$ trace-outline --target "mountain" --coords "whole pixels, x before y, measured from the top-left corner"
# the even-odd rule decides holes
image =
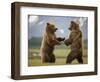
[[[28,41],[28,48],[40,48],[41,46],[42,38],[40,37],[33,37],[29,40]],[[88,46],[88,42],[86,38],[84,41],[84,48],[87,48]],[[64,44],[60,44],[62,45],[56,46],[56,48],[67,48]]]
[[[32,38],[28,40],[28,47],[31,48],[40,48],[42,40],[42,38],[40,37],[32,37]]]

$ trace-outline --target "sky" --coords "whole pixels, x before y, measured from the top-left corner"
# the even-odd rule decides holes
[[[78,23],[80,26],[80,28],[83,34],[83,39],[87,39],[88,33],[87,34],[88,30],[88,18],[86,17],[77,17],[63,16],[48,16],[38,15],[40,16],[34,15],[29,15],[28,18],[28,39],[31,39],[33,37],[43,37],[43,34],[45,30],[47,22],[48,22],[55,25],[56,29],[57,27],[58,29],[56,32],[56,36],[59,37],[63,37],[68,38],[70,31],[68,29],[70,25],[70,21],[74,21]]]

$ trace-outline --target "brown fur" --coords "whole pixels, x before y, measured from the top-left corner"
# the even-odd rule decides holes
[[[71,46],[71,50],[67,57],[66,62],[67,63],[71,63],[74,59],[78,59],[76,60],[80,63],[83,63],[82,54],[83,54],[82,51],[82,33],[80,29],[79,30],[79,25],[73,21],[71,21],[71,24],[69,29],[71,32],[68,39],[67,38],[64,42],[68,47],[70,45]]]
[[[41,58],[42,62],[47,62],[51,63],[55,62],[55,56],[53,52],[54,50],[55,45],[59,45],[60,43],[57,39],[55,33],[57,29],[56,27],[55,29],[55,25],[48,23],[47,24],[46,29],[44,34],[43,37],[43,38],[40,51]]]

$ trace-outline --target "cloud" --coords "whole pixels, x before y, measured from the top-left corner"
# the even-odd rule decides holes
[[[85,16],[84,18],[81,18],[79,19],[80,25],[81,28],[87,19]]]
[[[39,22],[38,25],[41,25],[45,23],[45,20],[43,20]]]
[[[75,18],[73,21],[77,22],[80,26],[81,27],[82,27],[87,19],[86,17],[81,17],[79,18]]]
[[[39,19],[39,17],[37,16],[29,16],[29,23],[31,23],[35,24]]]
[[[65,37],[65,34],[64,29],[58,29],[56,32],[56,36],[59,37]]]
[[[58,30],[63,34],[64,34],[64,30],[62,29]]]

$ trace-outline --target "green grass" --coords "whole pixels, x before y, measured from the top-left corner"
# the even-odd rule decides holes
[[[37,48],[38,49],[29,48],[28,59],[28,66],[42,66],[55,65],[65,65],[66,63],[66,58],[68,54],[70,51],[70,49],[63,48],[59,49],[61,48],[56,48],[54,52],[56,57],[56,62],[54,63],[41,63],[41,60],[39,54],[39,50],[41,49]],[[85,64],[89,63],[87,61],[87,49],[83,49],[85,50],[82,52],[84,52],[83,57],[84,64]],[[79,63],[75,60],[71,63],[73,64],[77,64]]]

